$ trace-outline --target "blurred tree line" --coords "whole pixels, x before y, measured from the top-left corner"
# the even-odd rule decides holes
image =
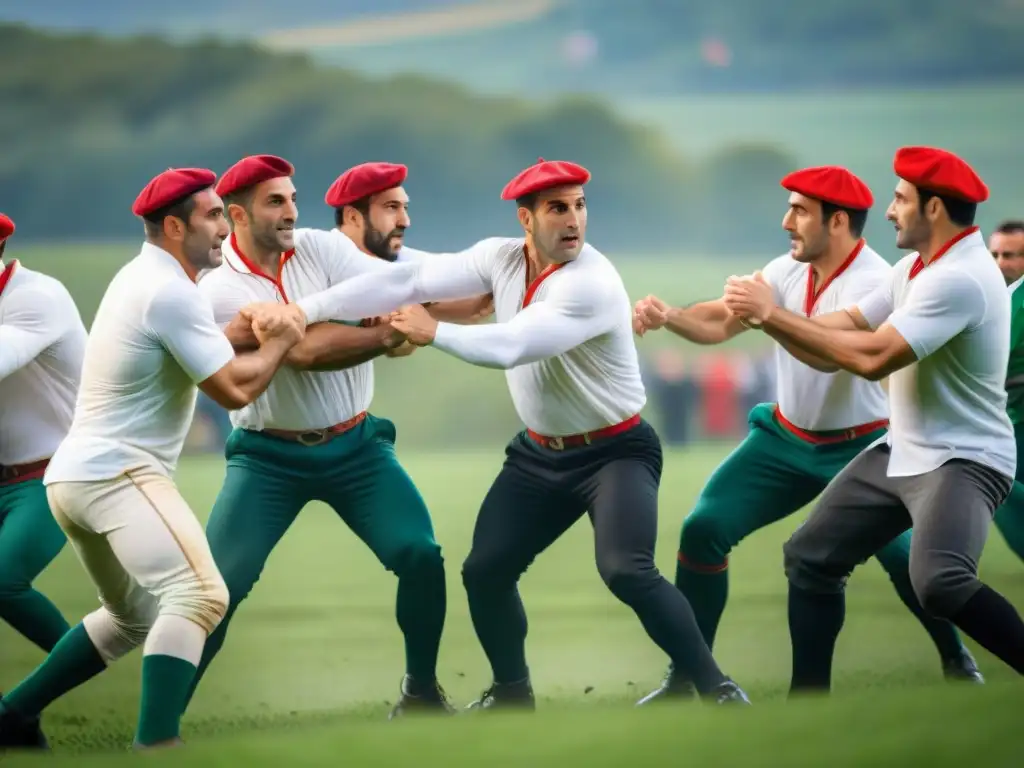
[[[475,96],[453,85],[410,76],[380,81],[345,71],[318,67],[304,57],[271,54],[249,45],[209,41],[178,45],[153,37],[107,39],[95,35],[45,33],[14,25],[0,25],[0,209],[14,217],[23,240],[106,239],[141,236],[141,228],[129,211],[133,198],[149,178],[170,166],[206,166],[220,173],[246,153],[275,153],[296,164],[302,225],[329,226],[332,218],[322,196],[337,174],[352,165],[374,159],[408,164],[413,226],[410,243],[430,249],[462,247],[481,237],[517,233],[511,205],[499,201],[500,190],[512,175],[538,158],[571,159],[592,169],[590,238],[600,248],[667,252],[714,245],[716,252],[751,249],[764,232],[778,230],[778,199],[773,194],[779,178],[794,167],[793,159],[773,147],[745,146],[721,152],[699,166],[680,157],[659,134],[622,120],[598,100],[562,99],[548,103]],[[743,228],[733,225],[738,211],[743,211]]]

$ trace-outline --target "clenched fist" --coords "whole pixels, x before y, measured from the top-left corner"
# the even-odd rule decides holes
[[[668,322],[670,307],[657,297],[650,295],[635,303],[633,319],[633,330],[639,336],[643,336],[647,330],[657,330],[663,328]]]
[[[438,323],[421,304],[413,304],[401,308],[391,314],[390,321],[392,328],[406,337],[407,341],[416,346],[425,346],[431,344],[434,340]]]
[[[240,310],[240,314],[250,321],[253,332],[261,344],[270,339],[277,338],[297,344],[305,336],[306,320],[304,312],[296,305],[267,302],[247,305]]]

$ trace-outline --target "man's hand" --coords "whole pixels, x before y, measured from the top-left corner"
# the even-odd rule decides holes
[[[724,301],[727,308],[735,315],[758,324],[764,323],[770,316],[775,307],[773,292],[770,286],[764,279],[760,271],[751,276],[731,276],[727,281],[724,293]]]
[[[639,336],[643,336],[646,331],[662,329],[668,321],[670,307],[657,297],[650,295],[635,304],[633,322],[634,332]]]
[[[416,346],[425,346],[431,344],[434,340],[438,323],[421,304],[407,305],[392,313],[390,317],[391,326],[397,331],[405,336],[410,343]]]
[[[305,314],[296,304],[258,303],[243,307],[239,314],[249,319],[253,332],[261,345],[269,339],[279,339],[296,344],[305,336],[306,321]]]
[[[390,348],[384,353],[386,357],[393,358],[405,357],[413,353],[418,348],[408,341],[404,340],[396,346]]]
[[[259,347],[259,342],[252,328],[252,321],[239,312],[225,327],[224,333],[236,351],[246,351],[255,349]]]

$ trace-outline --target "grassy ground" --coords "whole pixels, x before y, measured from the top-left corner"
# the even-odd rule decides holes
[[[323,505],[309,506],[272,557],[262,579],[234,621],[227,644],[200,689],[183,725],[190,755],[208,766],[244,759],[247,765],[307,765],[345,762],[353,765],[472,764],[522,765],[527,758],[551,766],[576,758],[594,765],[622,765],[638,759],[796,766],[905,765],[910,758],[941,765],[962,765],[983,750],[988,766],[1021,765],[1018,715],[1024,696],[1009,672],[984,652],[976,653],[990,684],[979,690],[951,690],[941,682],[937,657],[923,632],[899,602],[874,561],[857,572],[850,586],[848,622],[839,644],[835,695],[829,703],[784,703],[789,653],[780,547],[800,516],[758,533],[742,544],[732,563],[732,593],[715,652],[724,668],[746,687],[757,706],[740,713],[693,707],[634,713],[630,703],[657,683],[666,663],[630,613],[605,591],[593,565],[591,532],[581,523],[537,561],[521,585],[531,622],[528,651],[543,716],[482,722],[466,718],[438,723],[385,723],[404,665],[401,640],[393,619],[394,580]],[[477,506],[500,463],[500,445],[471,454],[411,454],[403,457],[430,505],[449,566],[450,606],[440,664],[442,681],[458,704],[466,703],[488,682],[487,664],[471,630],[458,570],[468,548]],[[129,745],[137,712],[140,659],[137,653],[54,705],[45,723],[57,751],[51,764],[108,765]],[[703,447],[667,456],[658,563],[671,574],[679,523],[726,447]],[[95,596],[67,548],[38,582],[73,622],[95,607]],[[1024,570],[994,532],[982,565],[982,576],[1018,605],[1024,605]],[[211,505],[224,470],[218,458],[184,460],[178,484],[202,518]],[[0,688],[8,688],[41,660],[40,653],[0,626]],[[183,752],[155,758],[181,761]]]

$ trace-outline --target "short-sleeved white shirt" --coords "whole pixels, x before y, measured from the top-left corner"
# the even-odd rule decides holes
[[[65,286],[57,280],[12,260],[6,286],[0,290],[0,464],[8,466],[29,463],[50,457],[64,438],[71,423],[80,378],[87,333],[75,303]]]
[[[586,243],[576,259],[539,276],[530,287],[526,284],[527,266],[523,238],[489,238],[458,254],[435,254],[404,264],[390,265],[299,302],[311,322],[332,317],[346,319],[382,314],[408,303],[456,299],[493,293],[497,323],[481,325],[439,324],[433,346],[476,365],[504,369],[513,403],[524,425],[542,435],[563,436],[593,431],[626,420],[640,412],[646,401],[632,330],[632,305],[617,270],[605,256]]]
[[[147,467],[170,476],[174,471],[193,417],[198,385],[234,359],[233,349],[214,319],[212,309],[179,263],[169,253],[147,242],[138,255],[118,272],[106,290],[89,333],[74,418],[68,434],[51,461],[43,482],[102,480],[112,478],[134,468]]]
[[[1005,281],[975,226],[911,279],[917,254],[911,254],[896,264],[888,281],[856,305],[873,329],[887,322],[904,338],[917,357],[917,362],[889,376],[891,423],[887,440],[891,446],[889,476],[909,476],[928,472],[955,458],[973,460],[1012,477],[1016,467],[1016,448],[1012,425],[1006,413],[1005,375],[1009,354],[1010,298]]]
[[[294,234],[294,249],[283,255],[277,280],[268,277],[240,251],[234,235],[223,246],[224,262],[199,280],[199,291],[212,303],[216,322],[224,328],[244,305],[256,302],[295,301],[325,290],[349,277],[361,274],[366,263],[387,264],[359,250],[352,240],[338,230],[297,229]],[[234,426],[257,431],[264,429],[303,430],[323,429],[347,421],[370,407],[374,390],[374,369],[371,361],[338,371],[305,371],[283,366],[278,370],[265,392],[249,405],[229,415]]]
[[[885,392],[880,383],[867,380],[842,370],[832,373],[821,372],[798,360],[778,343],[775,350],[779,410],[787,420],[804,430],[813,431],[841,430],[883,420],[888,417],[888,406]],[[891,265],[861,240],[854,252],[818,290],[815,301],[810,280],[812,265],[798,262],[788,253],[771,261],[761,273],[772,287],[776,304],[793,313],[811,317],[832,313],[854,304],[888,279]]]

